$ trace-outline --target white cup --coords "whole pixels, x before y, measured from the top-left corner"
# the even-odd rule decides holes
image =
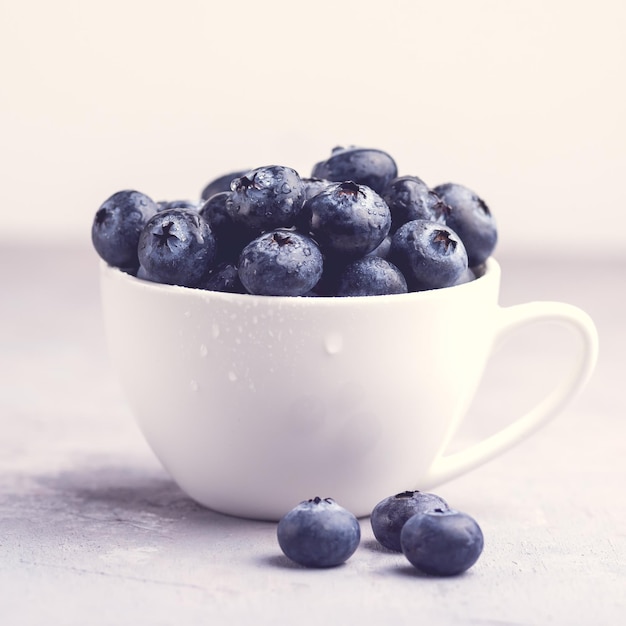
[[[527,436],[556,414],[582,388],[594,368],[597,356],[597,333],[590,316],[575,306],[554,302],[534,302],[508,307],[499,306],[500,266],[490,258],[484,275],[468,284],[430,291],[390,296],[323,298],[257,296],[211,292],[145,282],[102,263],[101,284],[104,316],[110,352],[131,409],[149,445],[175,481],[191,498],[216,511],[243,517],[276,520],[301,501],[314,496],[331,497],[358,516],[368,515],[379,500],[405,489],[428,490],[487,461]],[[446,455],[446,448],[469,407],[496,341],[519,327],[536,322],[561,322],[581,339],[578,360],[567,364],[567,376],[534,408],[496,434],[460,452]]]

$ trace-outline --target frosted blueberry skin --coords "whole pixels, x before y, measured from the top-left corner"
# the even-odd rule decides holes
[[[139,261],[143,269],[140,275],[159,283],[194,287],[209,270],[215,257],[216,245],[215,239],[208,223],[195,211],[187,209],[166,209],[156,214],[146,223],[139,238],[138,251]]]
[[[213,195],[205,201],[199,210],[200,214],[209,224],[217,242],[216,262],[230,262],[236,264],[242,249],[259,233],[251,231],[241,224],[233,220],[227,209],[227,203],[231,195],[231,191],[224,191]]]
[[[247,292],[255,295],[300,296],[310,292],[320,279],[323,269],[323,259],[321,251],[312,239],[295,231],[284,229],[277,229],[261,235],[249,243],[243,250],[240,256],[238,266],[240,279]]]
[[[391,215],[388,207],[382,198],[369,187],[350,181],[345,181],[331,185],[305,202],[303,210],[303,217],[306,221],[308,231],[317,242],[324,253],[331,256],[348,259],[359,258],[369,253],[379,246],[389,232],[391,224]]]
[[[254,169],[231,182],[231,193],[227,200],[226,208],[233,221],[250,230],[261,231],[293,226],[302,208],[305,198],[305,185],[297,172],[289,167],[273,165]]]
[[[387,549],[397,552],[402,552],[400,538],[401,530],[405,523],[416,514],[437,508],[446,511],[449,507],[445,500],[435,494],[415,490],[411,491],[405,491],[386,498],[377,504],[372,511],[370,521],[374,535],[378,542]]]
[[[416,176],[402,176],[392,180],[381,195],[390,208],[392,219],[391,233],[395,231],[406,222],[417,219],[423,219],[445,223],[445,218],[448,207],[435,192],[429,189],[425,182]]]
[[[398,268],[391,263],[377,256],[367,256],[349,263],[343,270],[338,281],[337,296],[371,296],[406,293],[408,290],[406,280]]]
[[[435,509],[412,516],[404,525],[401,531],[400,538],[402,551],[411,564],[423,573],[435,576],[454,576],[464,572],[475,564],[483,551],[484,541],[482,530],[472,517],[462,512],[452,509]]]
[[[216,267],[212,268],[206,276],[201,279],[196,288],[205,290],[232,293],[238,293],[242,294],[247,293],[241,282],[236,265],[226,262],[221,262]]]
[[[303,178],[304,187],[305,195],[305,201],[324,190],[333,182],[323,179],[310,177],[308,178]]]
[[[325,568],[337,566],[348,560],[356,550],[360,542],[361,534],[359,522],[354,515],[330,498],[322,499],[317,497],[301,503],[280,519],[277,528],[277,537],[280,548],[289,559],[301,565],[312,568]]]
[[[389,258],[403,273],[412,292],[453,286],[467,270],[468,260],[464,245],[459,236],[446,225],[426,220],[413,220],[403,225],[393,236]]]
[[[373,250],[367,254],[379,257],[383,259],[387,259],[388,257],[391,246],[391,241],[392,239],[390,235],[387,235],[379,245]]]
[[[393,158],[387,153],[381,150],[351,146],[349,147],[336,147],[329,158],[316,164],[312,171],[312,177],[338,182],[351,180],[361,185],[365,185],[380,194],[397,175],[397,166]]]
[[[474,267],[483,264],[493,252],[497,242],[497,229],[495,221],[486,203],[473,190],[453,182],[436,186],[433,190],[449,208],[445,221],[447,225],[455,231],[462,240],[467,251],[469,267]]]
[[[194,210],[198,210],[198,205],[194,202],[190,200],[174,200],[172,201],[160,201],[157,203],[158,211],[175,208],[181,208]]]
[[[235,179],[245,175],[248,170],[238,170],[220,176],[210,181],[203,189],[201,193],[201,200],[205,201],[211,197],[211,196],[221,192],[230,191],[231,187],[231,182]]]
[[[123,190],[114,194],[105,201],[97,211],[94,217],[91,234],[93,246],[100,257],[112,266],[124,269],[133,273],[137,270],[139,263],[137,249],[141,232],[145,224],[158,210],[157,204],[143,193],[133,190]]]

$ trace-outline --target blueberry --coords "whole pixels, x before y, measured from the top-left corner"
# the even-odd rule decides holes
[[[463,243],[457,234],[447,226],[436,222],[424,220],[413,220],[400,227],[393,236],[389,258],[404,274],[410,290],[417,291],[453,286],[468,267],[468,259]]]
[[[291,168],[273,165],[255,169],[238,178],[234,179],[231,184],[231,194],[227,202],[227,209],[233,220],[251,230],[261,231],[293,226],[303,205],[305,197],[305,185],[297,172]]]
[[[183,208],[187,209],[198,210],[198,205],[194,202],[190,200],[174,200],[172,201],[161,201],[157,203],[158,210],[161,211],[166,209],[177,208]]]
[[[333,567],[341,564],[348,560],[356,550],[360,542],[361,532],[359,522],[354,515],[330,498],[323,499],[317,497],[301,503],[280,519],[277,528],[277,540],[284,554],[293,561],[306,567],[319,568]]]
[[[139,264],[137,250],[140,234],[145,224],[157,211],[157,205],[146,195],[134,190],[124,190],[114,194],[103,203],[95,214],[92,226],[92,243],[99,256],[112,266],[125,269],[136,270]]]
[[[408,293],[407,284],[401,272],[391,263],[377,256],[367,256],[347,264],[340,276],[336,296],[374,296],[378,295]]]
[[[448,207],[418,176],[402,176],[394,179],[385,189],[382,196],[389,206],[392,217],[392,225],[391,232],[395,232],[400,226],[409,221],[417,219],[423,219],[445,223],[445,214]]]
[[[377,256],[384,259],[387,259],[391,247],[391,243],[392,239],[390,235],[387,235],[379,245],[375,249],[368,253],[370,255]]]
[[[226,191],[230,191],[231,187],[231,181],[244,175],[249,170],[238,170],[220,176],[212,180],[206,185],[202,191],[201,196],[202,202],[208,199],[214,194]]]
[[[328,187],[333,182],[328,180],[312,177],[307,178],[303,178],[305,196],[305,200],[316,195]]]
[[[329,158],[316,164],[312,172],[312,177],[338,182],[351,180],[361,185],[366,185],[380,194],[397,175],[397,166],[393,158],[387,153],[381,150],[351,146],[346,148],[338,147],[334,148]]]
[[[367,186],[350,181],[331,184],[327,189],[306,201],[303,212],[308,222],[309,231],[325,254],[351,258],[361,257],[375,249],[388,234],[391,223],[391,215],[388,207],[379,195]]]
[[[199,211],[200,215],[208,222],[215,237],[217,246],[216,261],[236,263],[242,250],[258,233],[249,231],[245,226],[233,220],[227,209],[227,204],[232,192],[224,191],[213,195],[205,201]]]
[[[454,183],[448,183],[436,186],[433,190],[449,207],[449,212],[446,218],[446,224],[456,232],[463,242],[467,251],[469,266],[473,267],[482,264],[492,254],[497,242],[497,230],[494,218],[487,205],[476,193],[464,186]]]
[[[225,262],[221,262],[216,267],[212,268],[206,276],[202,278],[198,284],[196,284],[196,288],[211,291],[246,294],[247,293],[240,280],[237,266],[231,263]]]
[[[475,564],[483,550],[484,540],[482,530],[472,517],[462,512],[452,509],[436,509],[414,515],[403,526],[400,537],[402,551],[411,564],[424,573],[436,576],[451,576],[460,574]]]
[[[375,506],[371,514],[370,521],[374,535],[380,544],[389,549],[398,552],[402,551],[400,539],[400,535],[402,528],[408,519],[417,514],[436,508],[443,510],[449,509],[448,505],[444,499],[434,494],[414,490],[402,492],[384,499]]]
[[[323,257],[318,247],[312,239],[295,231],[284,229],[277,229],[261,235],[249,243],[243,250],[239,259],[239,278],[248,292],[256,295],[299,296],[311,291],[319,280],[323,270]]]
[[[207,222],[195,211],[187,209],[166,209],[153,216],[146,224],[141,233],[138,249],[139,259],[147,277],[156,282],[194,287],[209,270],[215,255],[215,239]]]
[[[459,277],[453,285],[459,285],[467,283],[473,281],[477,276],[475,272],[472,268],[468,267]]]

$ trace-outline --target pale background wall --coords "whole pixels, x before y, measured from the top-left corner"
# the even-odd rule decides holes
[[[304,175],[338,143],[381,147],[396,157],[402,174],[417,174],[431,184],[454,180],[474,188],[488,203],[499,221],[501,251],[569,251],[580,255],[624,252],[626,143],[626,3],[619,0],[476,1],[448,0],[273,1],[127,0],[89,1],[0,0],[0,240],[88,240],[93,213],[104,199],[119,189],[133,187],[159,199],[194,198],[213,176],[242,167],[279,163],[294,167]]]

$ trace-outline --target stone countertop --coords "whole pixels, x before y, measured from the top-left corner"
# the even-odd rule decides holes
[[[130,415],[107,355],[99,306],[97,259],[91,249],[10,247],[0,246],[1,297],[0,322],[0,623],[9,625],[202,624],[344,624],[357,619],[379,624],[564,625],[615,624],[626,614],[626,430],[624,387],[626,343],[626,304],[622,296],[626,259],[527,259],[499,256],[503,271],[502,305],[540,299],[560,300],[581,306],[595,319],[600,335],[600,361],[588,386],[551,424],[503,456],[437,489],[450,504],[475,516],[485,534],[485,549],[477,565],[460,577],[441,579],[422,576],[400,555],[388,552],[376,545],[367,519],[362,519],[362,545],[345,565],[328,570],[308,570],[290,563],[279,550],[273,523],[236,519],[207,510],[188,499],[173,483],[148,449]],[[479,399],[455,441],[457,446],[494,429],[496,422],[514,418],[571,357],[566,337],[553,329],[511,340],[490,365]]]

